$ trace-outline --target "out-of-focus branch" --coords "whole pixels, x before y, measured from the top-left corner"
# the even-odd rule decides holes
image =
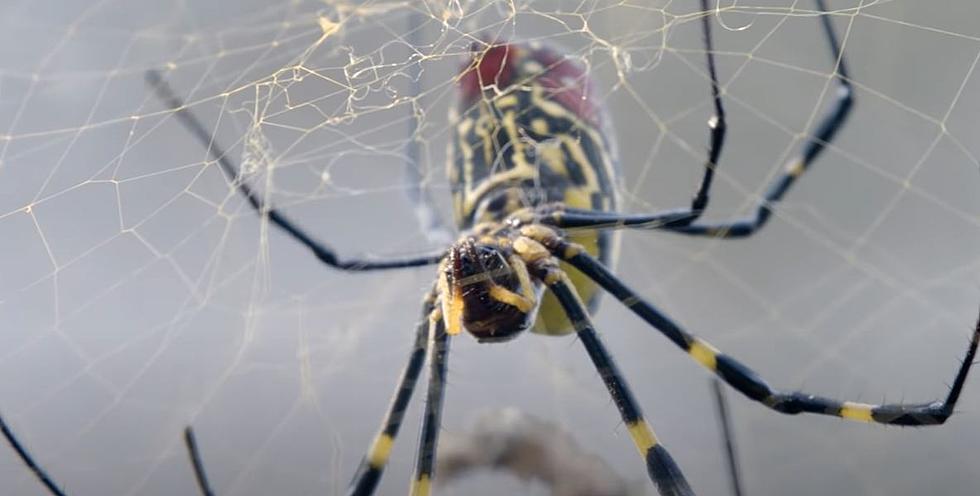
[[[436,483],[445,484],[479,470],[505,471],[525,481],[537,480],[550,487],[552,496],[631,496],[645,494],[640,485],[626,481],[598,456],[587,452],[565,431],[555,424],[535,417],[513,408],[506,408],[485,413],[479,417],[470,431],[452,436],[447,434],[440,445],[436,471]]]

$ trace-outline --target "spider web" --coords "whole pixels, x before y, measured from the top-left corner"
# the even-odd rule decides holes
[[[38,459],[71,494],[195,494],[194,480],[179,438],[184,425],[194,425],[212,484],[219,494],[338,494],[345,486],[377,427],[407,353],[422,294],[432,281],[433,269],[351,275],[324,268],[292,241],[257,218],[200,147],[147,90],[142,74],[159,68],[268,199],[343,253],[411,254],[433,249],[440,237],[419,226],[410,197],[418,182],[440,212],[450,212],[443,168],[455,72],[479,33],[558,44],[592,68],[619,142],[625,211],[685,205],[694,190],[705,151],[710,101],[695,2],[396,1],[184,2],[102,0],[97,2],[9,2],[0,9],[0,409]],[[626,232],[618,271],[635,287],[696,333],[748,363],[777,386],[850,399],[927,401],[945,394],[975,316],[980,270],[980,156],[979,6],[964,0],[936,7],[925,1],[831,1],[856,90],[857,107],[838,139],[780,206],[772,224],[748,241],[726,242]],[[980,444],[980,388],[968,382],[957,416],[943,428],[913,430],[860,425],[827,418],[779,416],[734,395],[731,402],[747,489],[755,494],[970,494],[980,483],[970,449]],[[722,1],[714,40],[730,129],[709,218],[746,213],[830,101],[833,68],[810,1]],[[464,335],[453,343],[443,435],[461,432],[482,409],[510,405],[555,420],[629,479],[644,481],[644,470],[601,383],[575,339],[526,336],[506,345],[480,346]],[[654,426],[700,494],[727,494],[726,474],[705,372],[608,298],[596,321]],[[402,493],[411,474],[423,380],[379,493]],[[0,478],[4,494],[46,494],[7,447],[0,449]],[[479,494],[547,492],[504,476],[479,476],[440,491]],[[420,148],[420,163],[406,175],[411,144]]]

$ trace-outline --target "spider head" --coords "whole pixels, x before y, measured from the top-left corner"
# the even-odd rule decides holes
[[[501,245],[478,242],[471,238],[466,238],[453,245],[440,278],[443,310],[447,331],[451,334],[458,333],[460,325],[482,342],[497,342],[511,339],[532,325],[536,316],[539,288],[532,283],[526,266],[520,258]]]
[[[463,107],[468,108],[477,103],[481,98],[490,101],[508,94],[539,91],[540,97],[559,104],[579,118],[593,124],[599,124],[601,113],[594,95],[593,86],[586,67],[556,50],[537,42],[517,43],[494,41],[487,36],[480,42],[474,42],[471,46],[471,55],[463,67],[458,81]]]

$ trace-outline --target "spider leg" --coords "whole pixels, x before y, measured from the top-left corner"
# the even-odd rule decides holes
[[[184,438],[185,444],[194,472],[196,480],[202,496],[214,496],[214,492],[211,487],[207,477],[202,458],[199,451],[198,446],[192,426],[187,426],[184,431]]]
[[[50,475],[33,458],[27,450],[14,434],[14,433],[0,414],[0,430],[7,442],[14,450],[18,455],[23,463],[34,473],[36,477],[46,488],[53,496],[65,496],[65,492],[61,490]]]
[[[0,430],[10,446],[15,450],[23,462],[35,475],[38,479],[53,496],[65,496],[65,492],[59,488],[52,478],[33,458],[0,415]],[[214,496],[214,492],[211,490],[198,449],[193,430],[189,425],[184,432],[185,445],[188,451],[199,487],[203,496]]]
[[[739,465],[732,424],[727,401],[720,380],[715,376],[711,382],[713,394],[722,434],[722,438],[725,450],[725,456],[729,471],[732,496],[742,496],[743,494]]]
[[[771,217],[774,204],[781,200],[794,183],[807,169],[833,139],[846,120],[853,106],[854,98],[843,55],[823,0],[817,0],[819,10],[823,13],[821,20],[836,67],[834,78],[837,82],[837,91],[834,104],[820,120],[814,133],[803,142],[800,154],[786,165],[782,173],[772,181],[750,217],[744,219],[718,223],[694,223],[706,206],[713,172],[720,153],[725,131],[724,116],[715,75],[713,59],[709,56],[709,72],[711,76],[716,112],[712,122],[718,122],[712,129],[712,142],[704,178],[691,209],[668,210],[651,214],[627,214],[584,210],[560,209],[543,215],[540,221],[560,228],[607,227],[614,228],[661,229],[682,234],[723,238],[742,238],[750,236],[763,227]],[[706,26],[705,34],[707,46],[710,51],[710,32]]]
[[[689,224],[699,214],[687,208],[666,210],[647,214],[628,214],[604,211],[570,208],[560,204],[548,204],[524,213],[515,214],[515,218],[526,223],[532,223],[543,224],[563,229],[608,229],[631,228],[648,230],[653,229],[667,229],[673,226],[680,226]]]
[[[693,198],[690,207],[647,214],[626,214],[605,211],[567,208],[562,205],[547,205],[535,212],[534,221],[564,228],[630,227],[648,229],[688,226],[697,220],[707,207],[715,170],[723,148],[727,128],[723,103],[721,97],[715,62],[708,0],[700,0],[704,13],[701,18],[707,66],[711,89],[714,113],[708,121],[709,133],[709,144],[708,155],[699,187]]]
[[[421,320],[417,326],[414,346],[410,353],[408,362],[403,371],[381,428],[354,476],[346,493],[350,496],[361,496],[373,494],[385,468],[393,445],[423,366],[428,346],[427,342],[433,309],[434,294],[430,293],[426,298]]]
[[[329,266],[345,271],[365,271],[404,268],[430,265],[438,263],[445,251],[414,257],[382,260],[360,259],[340,259],[331,248],[316,239],[274,207],[267,205],[260,197],[239,175],[238,167],[233,165],[226,152],[214,139],[199,120],[180,98],[176,96],[158,71],[151,70],[146,72],[145,79],[155,92],[158,98],[164,102],[168,108],[174,111],[177,118],[200,143],[207,148],[210,155],[218,164],[228,179],[248,201],[254,210],[261,216],[266,218],[293,238],[311,250],[320,261]]]
[[[426,496],[430,494],[434,471],[439,431],[441,426],[441,419],[446,381],[446,374],[450,340],[445,328],[440,312],[436,312],[437,318],[431,319],[429,334],[431,340],[428,351],[429,373],[429,381],[416,462],[415,477],[411,487],[410,496]]]
[[[573,266],[608,291],[628,308],[663,334],[692,357],[727,383],[751,399],[779,412],[787,414],[810,413],[835,416],[851,420],[898,425],[918,426],[942,424],[951,416],[976,355],[980,337],[980,320],[973,333],[964,359],[957,372],[947,397],[943,400],[917,404],[894,403],[890,404],[867,404],[821,397],[800,391],[780,391],[773,388],[753,371],[734,358],[724,354],[706,341],[687,332],[666,315],[639,296],[580,246],[566,242],[553,235],[543,237],[526,227],[523,232],[545,245],[551,252]]]
[[[709,15],[708,0],[702,0],[701,5],[705,13],[702,17],[702,25],[707,67],[711,86],[714,114],[708,121],[709,133],[709,145],[708,158],[704,165],[704,171],[700,185],[692,200],[691,209],[692,215],[686,223],[694,222],[705,210],[709,201],[709,194],[715,170],[723,148],[727,128],[715,65],[713,45]]]
[[[552,268],[536,273],[555,295],[575,328],[579,337],[616,405],[636,447],[645,460],[649,476],[662,496],[681,496],[694,494],[680,469],[668,452],[658,440],[643,416],[640,407],[611,356],[605,348],[597,334],[585,307],[567,276],[556,264]]]
[[[720,223],[704,224],[695,224],[687,226],[666,226],[667,230],[683,234],[724,238],[742,238],[750,236],[763,227],[771,217],[774,204],[781,200],[794,183],[807,169],[833,139],[846,120],[853,106],[853,90],[850,83],[843,54],[825,5],[824,0],[815,0],[821,13],[821,21],[836,68],[834,76],[837,82],[836,101],[820,120],[814,133],[804,141],[800,154],[786,165],[782,173],[772,181],[757,206],[753,215],[744,219]]]

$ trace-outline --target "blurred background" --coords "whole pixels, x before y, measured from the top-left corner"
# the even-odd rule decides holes
[[[636,212],[688,204],[705,156],[710,105],[697,2],[419,1],[11,1],[0,4],[0,410],[36,457],[71,494],[195,494],[194,481],[180,438],[184,425],[194,425],[210,477],[218,495],[342,493],[377,428],[407,355],[422,296],[435,276],[433,268],[351,275],[327,269],[290,239],[257,218],[196,143],[143,85],[144,71],[159,69],[270,200],[343,254],[410,254],[429,251],[437,242],[419,225],[408,197],[414,181],[406,171],[406,144],[416,141],[423,156],[413,171],[444,214],[450,213],[444,169],[456,72],[475,37],[482,33],[554,44],[591,68],[621,157],[623,210]],[[975,2],[855,1],[829,1],[856,90],[857,107],[837,140],[787,198],[768,227],[750,240],[726,242],[643,232],[623,233],[618,273],[686,327],[751,365],[777,387],[860,401],[928,401],[945,395],[974,324],[980,295],[980,73],[980,7]],[[930,429],[887,428],[812,416],[785,417],[729,393],[748,494],[976,494],[980,480],[972,450],[980,444],[980,380],[971,380],[950,423]],[[811,1],[722,1],[714,23],[716,55],[728,113],[729,134],[708,218],[719,220],[746,213],[831,100],[833,65]],[[453,342],[443,436],[463,433],[482,412],[507,405],[556,422],[626,478],[644,484],[646,472],[598,376],[576,339],[531,335],[490,347],[463,335]],[[699,494],[730,494],[707,373],[654,331],[607,298],[595,320],[652,424]],[[421,382],[378,494],[403,494],[411,476],[424,386]],[[500,474],[484,474],[440,488],[440,494],[548,494],[545,487]],[[47,494],[9,448],[0,448],[0,493],[19,495]]]

